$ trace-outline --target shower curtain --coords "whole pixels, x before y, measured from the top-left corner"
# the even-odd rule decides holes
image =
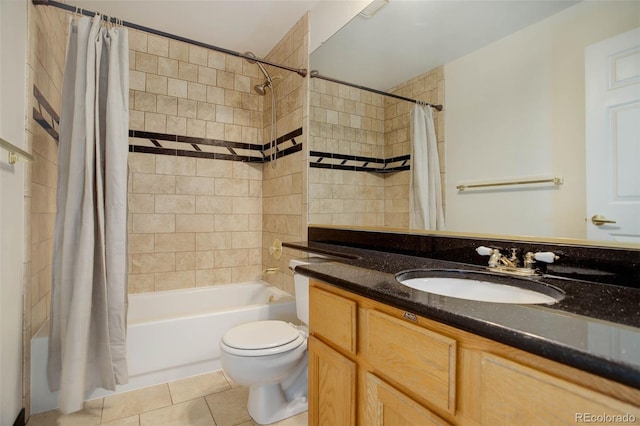
[[[57,200],[54,242],[48,370],[49,387],[52,391],[59,390],[59,409],[64,413],[80,410],[87,395],[98,387],[113,390],[115,385],[128,382],[126,358],[127,269],[127,228],[128,78],[128,35],[125,29],[116,27],[106,28],[97,15],[93,18],[84,17],[70,23],[63,84],[60,131]]]
[[[409,205],[410,229],[441,230],[445,228],[442,200],[442,195],[439,162],[434,122],[431,107],[416,103],[411,113],[411,138],[412,142],[411,167],[409,190]]]

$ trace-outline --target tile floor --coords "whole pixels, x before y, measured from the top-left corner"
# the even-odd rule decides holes
[[[31,416],[27,426],[91,426],[95,425],[126,426],[249,426],[257,425],[251,419],[246,408],[248,388],[236,385],[224,375],[222,371],[210,373],[90,401],[86,403],[82,411],[68,415],[61,415],[55,410]],[[274,424],[280,426],[306,426],[308,421],[307,412]]]

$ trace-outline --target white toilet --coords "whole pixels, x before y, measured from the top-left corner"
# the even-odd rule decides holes
[[[307,370],[307,327],[294,325],[283,321],[267,320],[242,324],[227,331],[220,342],[222,367],[225,373],[236,383],[250,387],[247,408],[254,421],[260,424],[269,424],[297,414],[307,410],[308,379]],[[294,272],[297,316],[302,323],[308,324],[308,293],[309,279]],[[307,259],[292,259],[289,266],[293,271],[296,266],[319,261],[321,257]]]

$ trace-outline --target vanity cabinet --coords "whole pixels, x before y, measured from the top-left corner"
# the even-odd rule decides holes
[[[311,280],[310,296],[309,345],[309,424],[325,426],[360,425],[488,425],[588,423],[589,416],[630,416],[640,423],[640,391],[588,373],[392,307],[315,280]]]

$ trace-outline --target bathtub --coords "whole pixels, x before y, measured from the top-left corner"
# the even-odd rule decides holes
[[[262,281],[129,295],[127,343],[129,376],[129,384],[119,385],[114,392],[99,389],[87,396],[87,400],[175,380],[221,369],[219,343],[224,333],[233,326],[252,321],[268,319],[277,319],[296,322],[295,298],[287,293]],[[47,321],[31,341],[31,413],[33,414],[57,408],[57,392],[49,392],[46,372],[49,325]]]

